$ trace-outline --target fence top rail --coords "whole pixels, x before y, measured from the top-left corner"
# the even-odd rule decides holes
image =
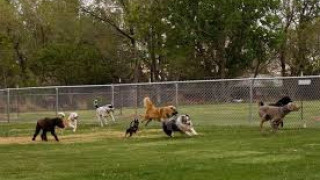
[[[227,79],[220,79],[200,80],[196,80],[176,81],[154,82],[147,82],[133,83],[113,84],[109,84],[101,85],[103,84],[97,85],[84,85],[64,86],[53,86],[33,87],[14,88],[10,88],[0,89],[0,92],[7,92],[13,90],[21,90],[42,89],[54,89],[58,90],[60,88],[80,88],[101,87],[112,87],[129,86],[133,86],[154,85],[175,84],[195,83],[216,82],[225,82],[236,81],[257,80],[275,80],[296,79],[303,79],[320,78],[320,75],[314,75],[312,76],[296,76],[280,77],[276,77],[256,78],[247,78]]]

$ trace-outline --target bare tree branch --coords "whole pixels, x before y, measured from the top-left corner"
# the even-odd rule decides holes
[[[88,14],[96,19],[97,19],[108,24],[112,27],[118,32],[122,35],[127,38],[132,42],[136,41],[135,40],[131,35],[126,32],[116,25],[116,23],[111,20],[107,18],[104,18],[98,15],[92,11],[91,11],[84,7],[80,7],[82,11]]]

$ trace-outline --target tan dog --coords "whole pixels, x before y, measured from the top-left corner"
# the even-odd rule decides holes
[[[282,123],[284,117],[292,111],[297,111],[301,108],[300,107],[292,102],[291,102],[284,106],[280,107],[270,106],[266,105],[265,106],[263,102],[260,102],[259,105],[259,115],[261,119],[260,126],[260,130],[262,130],[263,124],[264,122],[269,121],[270,121],[271,125],[274,130],[277,130],[280,123]]]
[[[149,97],[145,97],[144,100],[145,113],[143,116],[143,121],[141,122],[147,121],[145,125],[146,127],[152,120],[156,120],[160,122],[177,114],[179,114],[178,113],[175,106],[156,107],[150,99]]]

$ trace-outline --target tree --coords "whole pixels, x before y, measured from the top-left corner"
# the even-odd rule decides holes
[[[182,44],[175,44],[179,47],[185,45],[195,47],[189,56],[190,57],[197,59],[206,77],[211,78],[231,78],[243,74],[254,60],[265,61],[267,53],[262,52],[273,49],[271,41],[274,37],[274,33],[270,29],[273,20],[270,16],[270,12],[276,8],[278,1],[256,1],[252,0],[222,1],[203,0],[195,1],[189,1],[173,1],[171,10],[170,23],[181,33],[175,33],[182,36],[174,39],[181,39]]]

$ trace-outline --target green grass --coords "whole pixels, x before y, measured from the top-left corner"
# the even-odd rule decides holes
[[[74,134],[69,130],[59,132],[61,143],[55,143],[50,135],[48,143],[36,142],[31,142],[31,137],[35,123],[0,123],[0,180],[67,180],[74,179],[81,180],[130,179],[134,180],[173,179],[182,179],[186,180],[201,179],[205,180],[212,179],[250,179],[254,180],[277,179],[320,179],[319,165],[320,150],[318,122],[314,122],[310,128],[301,129],[300,112],[294,112],[286,118],[285,128],[275,133],[269,131],[269,124],[265,123],[266,130],[262,133],[257,129],[258,119],[255,114],[253,122],[248,122],[248,104],[218,104],[214,105],[188,106],[179,108],[180,113],[189,113],[194,121],[195,127],[200,136],[190,138],[179,134],[174,138],[168,138],[161,132],[159,123],[154,122],[147,128],[142,127],[140,133],[132,138],[123,139],[123,133],[131,118],[132,110],[124,110],[124,115],[118,117],[119,122],[104,128],[99,127],[97,122],[92,119],[92,112],[88,111],[79,112],[84,122],[94,122],[90,124],[81,123],[78,133]],[[305,103],[304,117],[310,118],[319,112],[315,106],[318,102]]]
[[[86,179],[90,180],[107,179],[205,179],[320,179],[320,174],[318,170],[320,153],[319,133],[318,129],[285,129],[275,134],[267,131],[262,134],[256,128],[236,127],[220,127],[212,126],[204,127],[197,127],[202,136],[190,138],[178,135],[174,138],[167,138],[159,131],[149,133],[145,130],[140,135],[130,139],[104,137],[88,142],[63,143],[65,142],[56,143],[52,141],[48,143],[14,144],[0,145],[0,179],[11,180],[35,180]]]

